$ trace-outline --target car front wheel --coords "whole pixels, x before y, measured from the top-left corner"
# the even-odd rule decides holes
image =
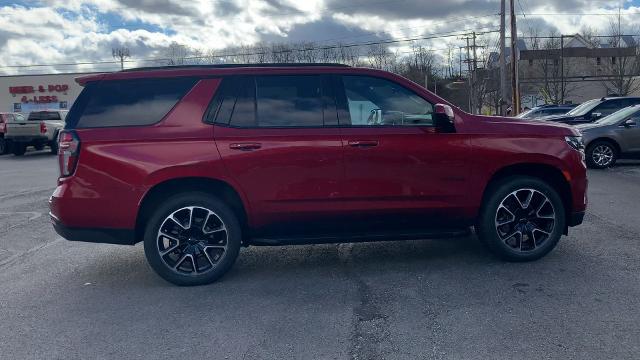
[[[587,165],[591,168],[601,169],[609,167],[615,164],[617,157],[617,150],[610,142],[604,141],[597,141],[587,147],[586,155],[586,159]]]
[[[479,237],[489,248],[495,254],[508,261],[529,261],[538,259],[546,255],[557,245],[565,227],[565,212],[563,203],[557,191],[540,179],[523,176],[517,176],[504,179],[491,187],[483,205],[476,229]]]
[[[182,286],[201,285],[214,282],[226,273],[234,263],[238,255],[241,244],[241,227],[235,214],[224,202],[206,193],[193,192],[173,196],[160,205],[151,217],[147,224],[144,237],[144,246],[146,258],[154,271],[164,279],[174,284]]]

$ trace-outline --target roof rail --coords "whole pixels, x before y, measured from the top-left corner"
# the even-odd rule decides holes
[[[240,64],[232,63],[228,63],[224,64],[198,65],[185,65],[167,66],[145,67],[134,68],[121,70],[123,72],[153,70],[169,70],[186,69],[209,68],[213,69],[254,67],[350,67],[349,65],[334,63],[257,63],[253,64],[247,63]]]

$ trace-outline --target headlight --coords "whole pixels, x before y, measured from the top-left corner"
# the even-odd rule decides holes
[[[573,148],[578,151],[584,152],[585,147],[582,141],[582,137],[580,136],[565,136],[565,139],[568,144]]]
[[[582,136],[565,136],[565,141],[566,139],[567,144],[580,153],[582,162],[586,167],[585,160],[586,156],[585,155],[585,147],[582,140]]]

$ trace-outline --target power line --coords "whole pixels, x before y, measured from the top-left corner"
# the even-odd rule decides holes
[[[328,50],[342,48],[347,48],[376,45],[386,45],[390,44],[442,38],[455,37],[468,34],[469,29],[465,30],[454,32],[434,33],[427,36],[399,39],[391,39],[376,41],[358,43],[342,44],[338,44],[327,46],[321,46],[290,49],[278,51],[262,51],[245,53],[217,54],[198,56],[184,57],[183,60],[191,60],[212,58],[222,58],[229,57],[248,56],[272,54],[278,54],[290,52],[300,52],[318,50]],[[69,63],[40,64],[18,65],[8,65],[0,66],[0,68],[16,68],[47,67],[70,66],[95,65],[104,64],[119,64],[119,61],[92,61]],[[157,58],[137,59],[123,60],[127,63],[137,62],[164,61],[170,60],[165,57],[163,58]],[[498,30],[479,29],[478,34],[483,34],[495,32]]]

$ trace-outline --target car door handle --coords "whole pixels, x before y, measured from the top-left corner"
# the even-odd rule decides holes
[[[348,145],[352,147],[373,147],[378,145],[378,141],[376,140],[351,140],[353,141],[348,141]]]
[[[236,150],[247,151],[256,150],[261,148],[261,144],[259,143],[233,143],[229,145],[229,149]]]

